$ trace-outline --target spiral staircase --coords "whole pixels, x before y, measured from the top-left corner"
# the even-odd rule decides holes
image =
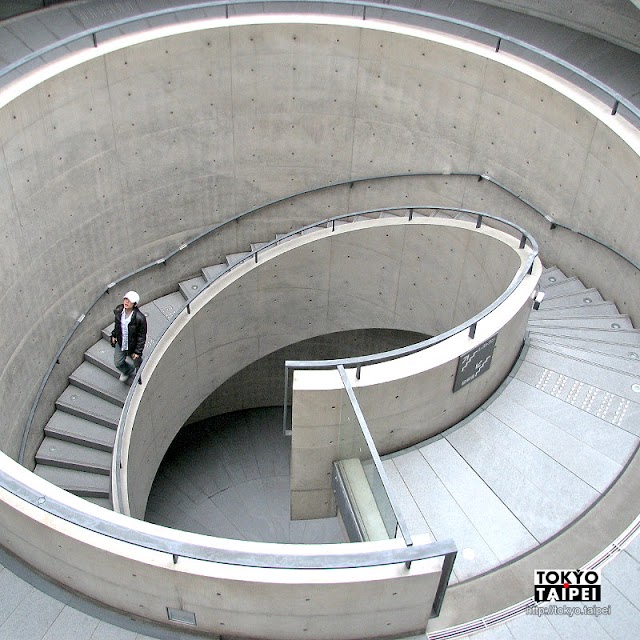
[[[386,457],[383,462],[413,533],[429,533],[434,539],[455,536],[460,552],[454,569],[452,599],[472,580],[501,576],[501,569],[548,541],[561,540],[574,522],[592,511],[626,470],[638,448],[640,398],[639,375],[640,335],[626,316],[591,287],[553,267],[546,268],[540,286],[545,295],[539,309],[531,313],[527,340],[518,364],[499,392],[467,419],[436,438]],[[44,431],[44,439],[36,455],[36,474],[75,494],[110,509],[110,473],[115,431],[129,387],[118,382],[107,337],[111,327],[104,327],[101,339],[85,352],[83,363],[73,372]],[[165,630],[132,626],[126,631],[128,621],[88,606],[24,570],[10,556],[0,556],[4,611],[0,611],[0,637],[37,638],[69,637],[89,631],[91,639],[170,637]],[[637,540],[602,572],[619,617],[575,620],[520,617],[502,627],[481,631],[499,619],[485,616],[480,623],[448,632],[446,612],[430,634],[434,639],[471,635],[488,640],[502,633],[516,637],[607,637],[636,638],[640,627],[640,596],[634,576],[640,575],[640,547]],[[149,349],[172,320],[177,311],[219,273],[247,254],[228,255],[226,264],[215,264],[179,284],[176,291],[141,306],[149,320]],[[568,55],[580,59],[589,37],[582,35],[562,47]],[[509,24],[509,15],[483,4],[483,18],[493,24]],[[560,41],[556,26],[541,20],[531,28]],[[616,71],[615,55],[599,69],[603,78]],[[27,587],[19,575],[38,587]]]

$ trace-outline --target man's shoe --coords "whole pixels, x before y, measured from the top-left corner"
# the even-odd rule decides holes
[[[127,374],[121,373],[119,377],[120,382],[126,382],[130,376]]]

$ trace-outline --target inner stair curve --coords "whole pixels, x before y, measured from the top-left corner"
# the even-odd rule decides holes
[[[632,328],[628,318],[618,313],[614,305],[603,300],[596,291],[587,288],[574,278],[566,278],[558,269],[546,269],[541,285],[546,294],[540,310],[531,314],[529,347],[525,361],[510,384],[525,384],[550,397],[549,390],[567,390],[572,369],[581,366],[586,370],[579,378],[570,378],[575,386],[569,404],[576,411],[578,399],[589,393],[587,403],[594,419],[607,408],[607,415],[617,411],[614,425],[623,452],[609,465],[611,476],[636,444],[638,434],[627,433],[621,423],[631,424],[629,417],[637,409],[636,400],[630,397],[618,402],[619,396],[599,383],[598,372],[607,371],[613,376],[627,376],[636,362],[630,353],[640,352],[640,334]],[[55,411],[45,427],[43,440],[36,454],[35,473],[63,489],[110,509],[111,461],[116,429],[129,387],[119,382],[109,338],[111,330],[110,326],[103,329],[100,340],[85,352],[83,363],[69,376],[69,384],[55,403]],[[229,254],[226,263],[207,266],[197,275],[178,283],[176,291],[141,305],[149,326],[145,356],[186,302],[192,299],[216,276],[251,253]],[[420,511],[414,498],[408,498],[406,509],[419,530],[431,531],[434,537],[448,538],[458,529],[445,522],[442,532],[436,522],[417,515]],[[585,507],[607,483],[581,482],[581,497],[574,505],[576,510]],[[531,532],[523,522],[516,526],[517,538],[525,545],[532,545],[545,535],[543,530]],[[391,477],[397,478],[409,459],[398,455],[387,460]],[[478,554],[483,567],[510,554],[500,550]],[[400,481],[399,492],[410,497],[412,491],[421,492],[407,478]],[[530,377],[537,374],[546,378],[534,385],[524,376],[528,372]],[[452,433],[443,440],[456,451],[451,442],[462,439]],[[460,559],[455,567],[461,577],[468,575]],[[486,440],[500,425],[503,418],[497,418],[498,426],[480,436]],[[504,399],[496,403],[496,407],[507,403],[508,394],[503,393]],[[470,422],[462,427],[470,434],[474,428]],[[441,211],[432,214],[438,217],[452,217]],[[266,243],[257,243],[251,246],[253,252]],[[566,515],[575,511],[572,506],[561,512]],[[492,412],[484,411],[487,415],[483,419],[488,420]],[[606,360],[618,356],[614,364]],[[354,216],[353,221],[361,220],[363,216]],[[594,364],[597,353],[600,364]],[[552,364],[552,360],[566,365]]]
[[[118,380],[119,373],[113,363],[113,350],[110,345],[110,336],[113,324],[101,330],[101,339],[85,351],[83,363],[69,376],[69,383],[55,403],[55,410],[44,428],[44,438],[36,453],[34,473],[57,486],[111,510],[111,463],[116,431],[129,387]],[[239,263],[253,252],[265,246],[268,241],[251,244],[251,252],[233,253],[226,256],[226,262],[205,267],[196,275],[178,283],[176,291],[141,305],[141,311],[147,316],[148,332],[144,354],[146,358],[161,335],[188,301],[192,300],[206,285],[230,267]],[[369,219],[401,216],[399,211],[367,215],[359,215],[329,223],[328,227]],[[444,211],[436,210],[427,215],[415,211],[414,217],[441,217],[461,219],[473,219],[466,213],[451,215]],[[276,240],[283,242],[299,234],[291,233],[276,234]],[[312,233],[314,228],[301,233]]]
[[[640,331],[634,329],[628,317],[575,277],[567,277],[554,266],[543,270],[539,286],[545,295],[539,309],[531,312],[526,343],[518,365],[493,397],[469,417],[437,437],[386,457],[383,462],[411,532],[430,534],[434,540],[453,538],[459,550],[451,583],[464,581],[492,570],[536,548],[568,526],[598,500],[616,480],[640,444],[640,388],[639,383]]]

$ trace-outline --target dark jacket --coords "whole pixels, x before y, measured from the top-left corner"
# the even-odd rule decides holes
[[[128,348],[127,353],[130,355],[137,354],[141,356],[146,342],[147,326],[146,318],[136,305],[133,310],[133,316],[129,322],[128,331]],[[122,312],[124,307],[121,303],[119,306],[114,309],[115,324],[111,336],[116,338],[118,344],[122,347],[122,334],[120,322]]]

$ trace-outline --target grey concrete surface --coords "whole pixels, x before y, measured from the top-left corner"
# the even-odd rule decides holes
[[[24,367],[11,362],[10,358],[3,358],[3,365],[7,362],[9,363],[8,370],[14,377],[17,371],[23,371],[24,378],[3,379],[3,401],[8,403],[10,398],[13,403],[17,397],[19,403],[21,396],[21,389],[25,388],[30,380],[35,379],[45,366],[50,358],[44,357],[38,354],[28,353],[24,361],[30,364]],[[60,305],[53,313],[49,325],[41,331],[33,336],[33,341],[39,345],[43,352],[48,351],[50,355],[55,349],[57,343],[53,336],[64,332],[60,331],[53,331],[52,327],[57,327],[58,317],[63,316],[68,325],[77,314],[75,312],[81,309],[82,305],[78,304],[76,310],[73,304],[69,305],[67,300],[65,305]],[[595,65],[597,68],[600,64],[599,71],[608,74],[612,77],[617,73],[627,81],[628,80],[627,84],[631,83],[632,91],[637,93],[637,84],[633,87],[634,79],[633,72],[638,70],[638,65],[636,65],[626,68],[624,64],[620,64],[620,59],[614,54],[609,56],[603,56]],[[17,247],[21,244],[17,239],[12,240],[3,244],[3,256],[9,256],[9,261],[14,260],[18,253]],[[102,248],[102,242],[94,242],[89,238],[88,243],[86,236],[81,236],[73,241],[85,241],[87,246],[97,254]],[[582,59],[589,63],[590,55],[584,55],[584,51],[589,52],[589,47],[583,42],[579,42],[579,46],[576,48],[578,52],[582,50]],[[1,41],[2,46],[15,43],[16,51],[22,44],[20,41],[11,36]],[[47,286],[33,285],[31,290],[36,292],[33,298],[47,292]],[[572,44],[578,40],[557,38],[557,41],[562,43],[562,46]],[[11,224],[17,224],[17,217],[13,209],[8,214]],[[547,24],[547,29],[542,29],[540,34],[550,36],[552,33],[555,37],[554,29],[549,29]],[[616,234],[620,233],[619,226],[614,229],[608,229],[606,233],[611,233],[611,238],[615,238]],[[579,263],[576,256],[567,256],[567,262],[574,261],[574,269]],[[605,208],[600,208],[600,213],[596,213],[595,218],[600,219],[604,217]],[[37,257],[40,255],[37,248],[31,247],[31,256]],[[74,274],[74,278],[78,278],[82,279],[83,275],[82,268]],[[62,281],[65,279],[60,278],[60,271],[54,272],[54,280]],[[591,5],[591,14],[598,15],[597,7]],[[86,207],[90,210],[96,209],[93,201]],[[79,288],[75,293],[79,297],[83,297]],[[556,202],[551,208],[555,211],[556,207],[560,208]],[[38,32],[34,31],[34,39],[40,36]],[[54,143],[53,148],[58,149],[57,145],[59,138]],[[30,171],[24,171],[22,175],[23,179]],[[26,216],[26,208],[21,211],[22,216]],[[95,265],[88,265],[88,271],[92,270]],[[588,191],[589,180],[585,179],[585,183]],[[44,197],[43,200],[51,202],[53,199]],[[633,280],[628,280],[624,285],[629,287],[629,282],[633,282]],[[588,280],[593,280],[593,274],[589,274]],[[26,116],[28,110],[22,112],[22,116]],[[41,160],[37,161],[46,164],[46,160]],[[633,199],[631,199],[631,208],[633,208]],[[598,265],[594,265],[594,272],[598,267]],[[6,182],[4,177],[0,179],[1,181]],[[15,201],[11,198],[9,198],[10,203]],[[100,282],[108,281],[107,277]],[[526,21],[518,21],[525,25]],[[21,183],[19,179],[15,183],[17,184]],[[70,249],[69,251],[70,255],[74,249]],[[620,276],[621,280],[624,280],[624,276]],[[55,155],[51,153],[51,159]],[[29,228],[33,231],[33,225]],[[69,283],[63,282],[63,286]],[[99,12],[95,15],[101,16]],[[24,263],[21,265],[24,270]],[[584,204],[584,199],[580,204]],[[29,220],[27,216],[24,220]],[[44,230],[46,236],[47,229]],[[38,309],[35,310],[37,316]],[[33,236],[36,239],[37,234]],[[123,2],[120,6],[124,6]],[[39,146],[36,143],[35,147]],[[70,264],[66,261],[65,264]],[[619,290],[622,291],[622,286]],[[71,186],[73,191],[73,184]],[[32,365],[37,364],[37,366]]]
[[[12,414],[21,425],[27,417],[34,380],[40,379],[67,328],[109,280],[155,258],[209,225],[257,203],[301,189],[351,177],[401,171],[474,169],[489,172],[567,223],[609,240],[601,227],[590,228],[597,214],[619,218],[615,243],[634,256],[635,160],[627,147],[587,115],[576,117],[569,102],[498,64],[469,57],[456,78],[443,82],[434,64],[445,61],[446,50],[430,44],[426,67],[417,48],[404,46],[397,37],[342,29],[339,46],[327,28],[312,28],[304,38],[294,26],[275,29],[253,26],[229,33],[221,28],[206,34],[179,36],[113,53],[55,77],[3,107],[3,161],[0,182],[6,188],[4,306],[24,309],[23,286],[35,292],[30,311],[39,320],[18,353],[4,346],[2,363],[25,361],[30,367],[4,367],[3,389],[12,398]],[[210,264],[222,251],[203,248],[194,252],[191,271],[180,257],[162,269],[130,283],[153,297],[167,292],[167,282],[193,275],[193,263]],[[627,286],[634,276],[610,265],[617,278],[602,278],[604,256],[584,266],[590,281],[616,290],[633,311],[636,287]],[[569,266],[579,263],[580,251],[547,230],[541,238],[550,260]],[[261,223],[262,231],[283,231],[282,222],[317,214],[317,196],[300,208],[283,207]],[[82,5],[80,24],[121,16],[138,7],[121,3],[93,12],[88,4]],[[78,360],[64,356],[45,395],[45,402],[56,398]],[[54,36],[36,28],[30,38],[12,35],[2,42],[21,52]],[[225,252],[242,250],[242,241],[262,241],[255,229],[234,229],[227,234]],[[454,178],[437,190],[451,202],[479,202],[470,189],[453,190]],[[281,76],[289,66],[277,51],[283,43],[298,47],[299,63],[290,79]],[[557,141],[544,163],[536,162],[538,141],[546,136]],[[171,57],[162,78],[149,68],[156,55]],[[331,90],[321,100],[303,80],[312,77]],[[112,304],[106,295],[92,312],[96,320],[107,317]],[[5,449],[15,455],[22,435],[14,431],[5,438]],[[600,151],[622,159],[601,175]],[[91,345],[89,324],[82,326],[75,341],[83,349]],[[516,140],[502,135],[510,122],[518,122],[517,153],[510,152]],[[264,144],[274,130],[288,132],[283,144]],[[326,207],[357,201],[343,190]],[[356,49],[362,51],[357,95],[355,89]],[[126,221],[134,216],[141,230],[138,237],[127,229]],[[38,428],[27,441],[30,456],[37,447]],[[423,88],[430,84],[439,88],[426,103]],[[42,408],[35,423],[41,427],[48,417]],[[269,95],[274,86],[286,86],[288,91]],[[390,197],[390,190],[377,189],[377,198]],[[454,60],[446,63],[451,70],[461,68]],[[380,57],[380,47],[396,54]],[[252,36],[261,47],[247,46]],[[393,96],[407,95],[404,104]],[[441,106],[462,103],[454,110]],[[597,192],[588,187],[601,181]]]

